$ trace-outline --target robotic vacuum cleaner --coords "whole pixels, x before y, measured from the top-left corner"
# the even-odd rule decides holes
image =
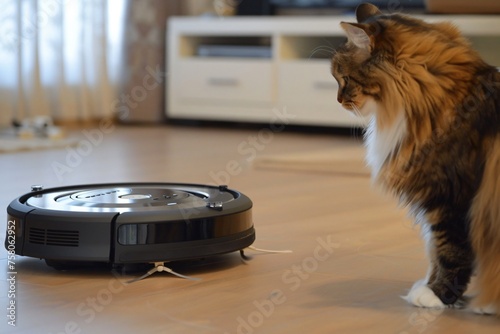
[[[5,247],[19,255],[45,259],[48,265],[70,262],[98,262],[116,264],[150,263],[194,259],[241,250],[251,245],[256,237],[251,215],[252,201],[241,193],[223,186],[165,183],[121,183],[84,185],[44,189],[40,186],[33,186],[32,191],[12,201],[7,209],[8,219]]]

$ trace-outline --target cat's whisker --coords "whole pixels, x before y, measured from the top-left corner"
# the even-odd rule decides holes
[[[350,102],[349,104],[353,112],[358,117],[362,117],[362,114],[360,110],[354,102]]]
[[[366,118],[358,106],[353,102],[349,102],[349,106],[351,107],[351,111],[355,114],[356,117],[361,119],[364,120],[363,125],[366,126],[368,125],[368,120],[367,122]]]
[[[322,45],[313,49],[310,54],[309,59],[313,58],[313,57],[316,53],[323,52],[327,54],[327,57],[332,57],[334,53],[335,50],[331,47],[323,45]]]

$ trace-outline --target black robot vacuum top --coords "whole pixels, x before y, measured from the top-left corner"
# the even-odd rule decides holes
[[[84,185],[44,189],[40,186],[33,186],[31,192],[23,195],[11,202],[7,209],[8,217],[7,233],[5,243],[6,248],[16,254],[44,259],[52,263],[60,261],[101,262],[116,264],[164,262],[199,258],[241,250],[251,245],[256,238],[251,213],[252,201],[241,193],[223,186],[165,183],[120,183]]]

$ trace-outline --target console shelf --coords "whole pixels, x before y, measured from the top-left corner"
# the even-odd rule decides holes
[[[336,100],[337,85],[330,73],[330,58],[334,49],[346,39],[339,25],[341,21],[354,21],[353,17],[345,16],[323,17],[309,17],[174,17],[168,21],[167,50],[167,94],[166,113],[169,118],[181,119],[212,120],[265,123],[275,122],[277,113],[289,117],[280,121],[288,124],[341,127],[362,126],[365,121],[354,116],[340,107]],[[420,17],[428,21],[451,21],[457,25],[490,64],[500,66],[500,16],[490,15],[452,16],[430,15]]]

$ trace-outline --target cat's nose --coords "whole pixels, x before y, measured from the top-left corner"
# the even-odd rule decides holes
[[[341,96],[338,96],[337,99],[338,102],[341,103],[343,102],[343,100]]]

